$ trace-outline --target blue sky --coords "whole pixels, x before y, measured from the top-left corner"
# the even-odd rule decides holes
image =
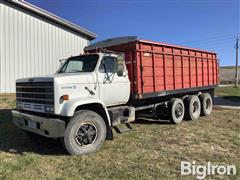
[[[231,65],[235,64],[234,34],[240,34],[240,0],[153,0],[98,0],[37,0],[27,0],[31,3],[74,23],[83,27],[97,34],[97,41],[112,37],[134,35],[144,39],[182,45],[203,49],[212,50],[218,53],[218,57],[220,61],[221,66]]]

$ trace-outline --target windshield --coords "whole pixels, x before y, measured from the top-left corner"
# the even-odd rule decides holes
[[[79,56],[69,58],[64,64],[58,72],[59,73],[69,73],[86,72],[90,72],[94,71],[95,67],[97,63],[98,59],[99,56],[96,54],[93,55]]]

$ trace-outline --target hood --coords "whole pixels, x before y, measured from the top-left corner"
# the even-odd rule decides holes
[[[58,85],[65,84],[89,84],[94,83],[94,79],[95,79],[94,77],[95,73],[73,73],[75,74],[71,73],[65,73],[63,74],[55,74],[51,76],[55,81],[55,83],[60,84]]]
[[[53,74],[42,76],[38,76],[34,77],[26,78],[17,79],[16,82],[52,82],[55,80],[61,82],[61,81],[66,82],[74,82],[75,79],[81,79],[82,84],[85,78],[85,80],[89,79],[86,77],[90,77],[93,76],[93,73],[62,73],[60,74]]]

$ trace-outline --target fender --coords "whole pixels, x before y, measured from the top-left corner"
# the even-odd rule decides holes
[[[64,116],[68,116],[69,117],[73,116],[75,111],[78,106],[90,104],[97,103],[95,104],[100,104],[104,110],[106,114],[107,119],[110,127],[111,125],[111,123],[108,111],[105,105],[101,100],[94,98],[75,98],[73,99],[68,100],[70,101],[65,102],[62,108],[60,115]]]

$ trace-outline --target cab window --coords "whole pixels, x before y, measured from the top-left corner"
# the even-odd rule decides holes
[[[69,58],[64,64],[58,72],[59,73],[70,73],[87,72],[93,72],[97,64],[99,56],[95,54],[91,55],[85,55],[73,57]]]
[[[99,72],[104,73],[116,73],[116,57],[106,56],[102,59],[99,69]]]

